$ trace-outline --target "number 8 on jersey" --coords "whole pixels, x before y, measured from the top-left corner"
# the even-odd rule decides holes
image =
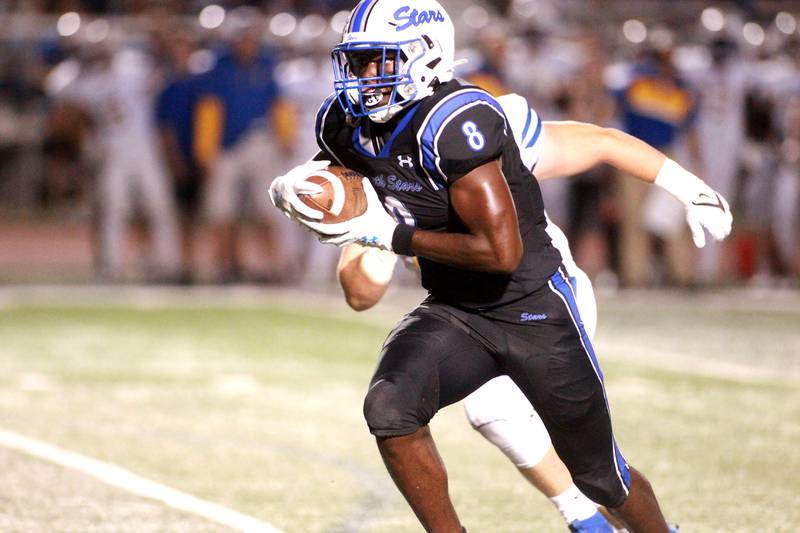
[[[467,121],[463,123],[461,130],[467,138],[468,144],[473,151],[478,151],[482,150],[485,144],[485,139],[475,123],[471,121]]]

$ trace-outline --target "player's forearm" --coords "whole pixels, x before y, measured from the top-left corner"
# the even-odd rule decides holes
[[[457,233],[444,233],[416,230],[412,238],[412,250],[415,255],[461,268],[503,274],[509,274],[515,271],[521,259],[522,242],[505,244],[500,240],[491,239],[487,236]]]
[[[599,164],[606,163],[643,181],[653,182],[665,158],[664,154],[641,140],[616,129],[600,127],[592,124],[568,121],[544,122],[545,146],[542,156],[535,168],[535,175],[539,180],[574,175],[587,171]]]
[[[337,276],[344,293],[347,304],[356,311],[364,311],[378,303],[385,293],[391,279],[396,258],[393,254],[374,249],[370,249],[354,244],[343,248],[337,268]]]
[[[666,159],[664,154],[645,142],[619,130],[608,128],[604,128],[603,132],[605,142],[602,143],[603,149],[603,162],[636,178],[649,183],[654,182]]]
[[[411,252],[415,255],[466,269],[503,274],[509,274],[515,271],[521,261],[523,247],[513,200],[498,160],[493,160],[476,168],[455,182],[449,189],[452,208],[466,227],[463,233],[447,233],[416,230],[411,237]]]

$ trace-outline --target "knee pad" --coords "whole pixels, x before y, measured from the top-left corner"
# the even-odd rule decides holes
[[[622,505],[627,497],[631,483],[631,474],[627,462],[615,442],[613,448],[614,460],[596,460],[591,468],[581,469],[577,472],[572,472],[574,483],[583,493],[593,501],[608,508],[614,508]]]
[[[524,395],[509,377],[501,376],[490,381],[469,396],[465,402],[465,413],[473,428],[499,449],[519,468],[531,468],[541,461],[551,446],[550,437],[540,418]]]
[[[525,469],[534,467],[542,461],[551,446],[550,438],[539,417],[534,413],[529,419],[497,420],[475,428],[478,432],[507,456],[516,467]]]
[[[372,384],[364,400],[363,412],[370,431],[374,435],[380,437],[402,436],[410,434],[429,422],[436,410],[431,402],[421,398],[417,387],[407,376],[399,375],[381,377]]]
[[[499,420],[510,420],[514,419],[525,420],[535,411],[527,398],[511,379],[507,376],[499,376],[489,381],[468,396],[464,402],[465,413],[471,425],[476,429],[485,424]]]

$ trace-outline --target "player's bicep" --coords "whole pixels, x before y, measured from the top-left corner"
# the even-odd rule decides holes
[[[606,143],[605,134],[605,129],[591,124],[569,121],[545,121],[543,125],[542,143],[540,156],[534,170],[535,177],[540,180],[568,176],[584,172],[603,161],[604,148]]]
[[[469,172],[450,187],[450,199],[454,210],[471,234],[478,237],[497,259],[499,265],[508,265],[508,270],[513,270],[521,257],[522,244],[514,202],[498,160],[492,160]]]

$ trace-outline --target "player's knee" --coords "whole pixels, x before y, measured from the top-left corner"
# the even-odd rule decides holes
[[[429,421],[432,416],[420,409],[419,402],[415,400],[415,389],[408,379],[401,376],[382,378],[372,385],[364,401],[364,415],[370,431],[374,436],[398,436],[411,434]]]
[[[506,376],[500,376],[489,381],[468,396],[464,402],[464,407],[466,416],[473,428],[477,429],[482,426],[498,420],[526,419],[535,413],[529,401],[511,379]]]
[[[465,399],[464,404],[464,411],[467,418],[472,427],[476,430],[485,425],[503,419],[502,407],[491,402],[483,401],[482,397],[477,397],[474,393]]]
[[[600,505],[610,508],[616,508],[623,504],[628,494],[629,481],[626,481],[626,476],[613,469],[606,468],[575,474],[573,474],[573,480],[578,489],[591,500]]]
[[[532,468],[539,464],[546,455],[551,446],[551,441],[548,433],[538,417],[534,415],[526,419],[497,420],[475,427],[478,432],[507,456],[514,465],[522,469]]]

